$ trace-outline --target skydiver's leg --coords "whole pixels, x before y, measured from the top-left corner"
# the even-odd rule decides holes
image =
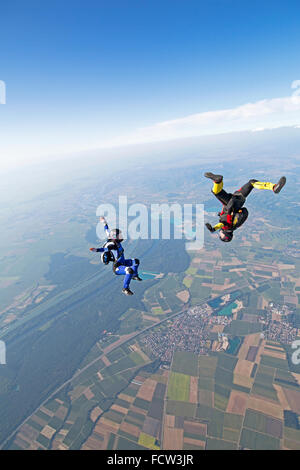
[[[126,267],[125,270],[126,272],[123,284],[123,288],[126,289],[128,289],[132,278],[134,274],[133,271],[133,269],[129,267]]]
[[[135,270],[131,267],[124,265],[117,266],[114,271],[116,275],[123,275],[125,276],[123,284],[123,288],[126,289],[128,289],[132,278],[134,275]],[[125,262],[130,261],[132,260],[125,260]]]
[[[138,267],[140,263],[139,259],[127,259],[129,260],[125,260],[125,265],[132,268],[133,272],[132,278],[133,280],[142,281],[142,278],[139,277],[138,272]]]
[[[123,264],[119,266],[115,269],[115,273],[118,275],[125,275],[123,286],[124,289],[128,289],[132,278],[136,279],[141,280],[138,275],[138,271],[139,261],[138,259],[125,259]]]
[[[257,181],[253,184],[254,188],[259,189],[264,189],[271,190],[275,193],[279,193],[285,184],[286,182],[286,176],[285,178],[284,176],[279,179],[278,183],[275,184],[270,182],[265,182]]]
[[[254,186],[258,180],[252,179],[251,179],[238,190],[233,194],[237,194],[241,193],[245,198],[248,196],[255,186]]]
[[[134,271],[134,275],[137,275],[138,273],[138,267],[140,263],[138,259],[127,259],[124,261],[124,265],[128,267],[132,267],[133,271]]]
[[[260,189],[271,190],[276,193],[279,193],[282,188],[285,184],[286,183],[286,179],[285,177],[281,177],[278,183],[275,184],[270,182],[265,182],[259,181],[255,179],[252,179],[238,190],[237,193],[241,192],[244,197],[246,197],[249,195],[253,188]]]
[[[223,188],[223,177],[222,180],[219,182],[214,182],[212,190],[212,192],[223,205],[226,205],[229,201],[231,199],[232,195],[231,193],[227,193]]]

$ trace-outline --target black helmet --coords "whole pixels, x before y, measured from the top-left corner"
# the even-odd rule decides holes
[[[101,254],[101,261],[106,265],[110,264],[109,263],[109,262],[113,262],[115,261],[115,257],[113,253],[110,251],[106,251],[102,253]]]
[[[220,240],[224,242],[230,242],[232,240],[233,236],[233,232],[228,230],[225,230],[221,229],[219,235]]]
[[[109,234],[109,238],[114,241],[122,242],[123,240],[123,238],[122,233],[120,229],[112,229]]]

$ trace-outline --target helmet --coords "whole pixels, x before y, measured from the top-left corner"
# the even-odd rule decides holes
[[[101,254],[101,261],[106,265],[108,265],[110,261],[113,262],[115,261],[115,257],[113,253],[111,251],[107,251],[102,253]]]
[[[114,241],[122,242],[123,240],[123,238],[122,233],[120,229],[112,229],[109,234],[109,238]]]
[[[224,242],[230,242],[232,240],[233,236],[233,232],[231,231],[221,229],[219,235],[220,240]]]

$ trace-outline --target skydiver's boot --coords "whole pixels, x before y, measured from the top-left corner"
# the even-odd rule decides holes
[[[277,194],[278,193],[279,193],[284,186],[286,182],[286,177],[282,176],[284,177],[281,177],[277,184],[275,184],[273,188],[273,192]]]
[[[204,172],[204,176],[208,178],[213,180],[217,184],[222,182],[223,178],[223,176],[221,175],[216,175],[210,172],[206,172],[205,174]]]
[[[205,224],[207,228],[211,233],[215,232],[215,229],[210,225],[212,224],[207,223]]]
[[[133,295],[133,292],[128,288],[124,288],[122,289],[122,293],[124,293],[124,294],[129,296]]]
[[[132,277],[133,280],[141,281],[144,279],[140,278],[137,274],[136,276]]]

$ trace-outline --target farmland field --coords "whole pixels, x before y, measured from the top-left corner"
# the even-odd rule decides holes
[[[169,377],[168,397],[170,400],[185,401],[189,401],[190,376],[185,374],[175,372],[171,372],[170,379]]]

